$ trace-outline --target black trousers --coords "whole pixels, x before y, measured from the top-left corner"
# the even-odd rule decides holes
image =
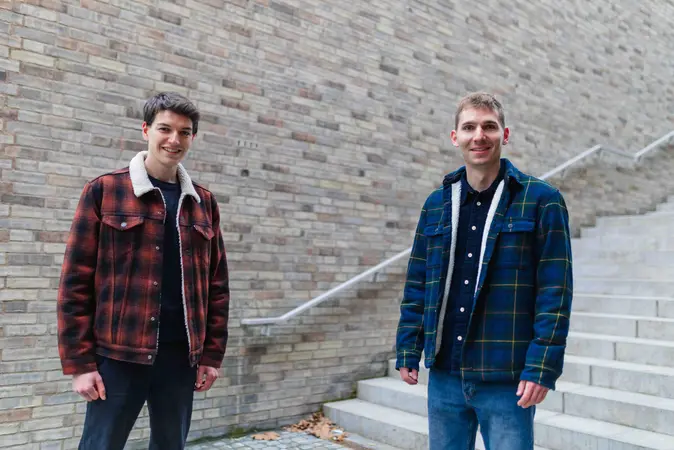
[[[197,367],[190,367],[188,359],[188,347],[186,343],[161,343],[154,365],[148,366],[99,357],[97,363],[106,391],[106,399],[88,402],[82,438],[79,445],[79,450],[123,450],[125,444],[143,405],[147,401],[150,419],[151,434],[149,450],[184,450],[185,444],[190,426]]]

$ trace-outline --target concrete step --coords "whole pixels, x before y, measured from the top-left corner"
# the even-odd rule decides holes
[[[621,236],[605,235],[589,238],[579,239],[572,243],[572,247],[573,253],[582,255],[595,254],[602,250],[609,249],[615,251],[627,251],[631,252],[648,251],[674,251],[674,236],[660,237],[648,235],[646,231],[643,236],[639,237],[630,236],[627,238]]]
[[[564,364],[564,369],[561,381],[608,388],[618,390],[627,388],[632,392],[674,399],[674,367],[654,366],[617,361],[567,355]]]
[[[538,408],[536,413],[535,438],[538,450],[543,450],[542,446],[554,450],[590,450],[611,449],[640,450],[645,449],[674,450],[674,443],[671,437],[663,434],[636,429],[599,420],[568,415]],[[407,449],[427,449],[427,417],[359,399],[327,404],[324,409],[328,417],[348,431],[363,435],[373,440]],[[376,395],[381,401],[392,396],[405,400],[404,407],[417,403],[426,403],[426,389],[418,389],[413,393],[400,386],[405,384],[388,378],[387,383],[382,382],[378,385],[382,392]],[[483,442],[478,442],[476,449],[483,449]]]
[[[651,267],[661,265],[670,266],[674,260],[674,251],[646,250],[621,250],[608,247],[597,248],[591,251],[584,251],[576,246],[579,244],[572,244],[572,248],[574,264],[596,264],[619,265],[627,264],[630,265],[646,265]]]
[[[651,279],[674,279],[674,259],[666,264],[656,265],[633,264],[628,262],[624,263],[614,263],[596,262],[592,263],[584,262],[574,262],[573,269],[574,276],[608,278],[636,278],[648,280]]]
[[[572,313],[572,317],[570,323],[570,330],[582,332],[595,333],[619,336],[674,341],[674,319],[642,316],[638,316],[584,312]]]
[[[568,338],[566,354],[571,355],[649,365],[668,367],[674,367],[674,342],[649,339],[606,335],[571,331]]]
[[[572,303],[572,322],[576,312],[587,312],[611,314],[623,314],[667,318],[674,319],[674,298],[668,297],[648,297],[594,294],[575,294]]]
[[[607,216],[597,218],[596,228],[608,227],[612,226],[639,225],[647,226],[670,223],[674,223],[674,213],[667,213],[663,212],[659,214],[639,215]]]
[[[427,449],[428,422],[426,417],[370,403],[360,399],[349,400],[325,404],[323,408],[325,415],[335,423],[346,430],[385,444],[405,449]]]
[[[580,235],[581,239],[589,239],[601,236],[633,236],[639,238],[644,236],[646,231],[651,235],[665,237],[669,236],[671,231],[671,224],[664,222],[659,222],[655,223],[645,223],[625,225],[606,225],[587,228],[583,228]],[[647,216],[657,218],[658,216]]]
[[[549,392],[548,397],[541,406],[545,409],[574,416],[592,419],[672,436],[670,441],[674,444],[674,399],[666,398],[619,390],[560,381],[557,385],[557,390]],[[623,389],[630,389],[630,386],[624,386]]]
[[[574,278],[574,292],[581,294],[627,295],[636,296],[644,296],[671,297],[674,292],[674,280],[668,279],[652,279],[648,280],[633,278],[616,278],[588,277],[578,276]]]
[[[325,404],[324,409],[326,416],[335,423],[350,433],[357,429],[358,435],[366,436],[366,440],[383,443],[382,447],[376,446],[368,447],[374,449],[389,449],[392,445],[408,450],[424,450],[428,448],[428,424],[427,417],[420,416],[364,401],[357,399]],[[479,432],[477,433],[475,450],[485,450],[485,445]],[[537,445],[533,450],[548,450]]]

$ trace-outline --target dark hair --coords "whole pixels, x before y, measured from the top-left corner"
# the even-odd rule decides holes
[[[152,125],[153,121],[159,112],[168,110],[180,115],[188,117],[192,122],[192,133],[196,135],[200,117],[200,113],[194,104],[187,98],[177,93],[171,92],[162,92],[155,95],[146,101],[143,111],[143,119],[148,125]]]
[[[490,109],[498,114],[500,125],[505,128],[505,119],[503,109],[501,104],[492,94],[481,92],[478,92],[469,94],[460,100],[455,117],[455,128],[458,128],[460,112],[467,108],[474,108],[479,109],[483,108]]]

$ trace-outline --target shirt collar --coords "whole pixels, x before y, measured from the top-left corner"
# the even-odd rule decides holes
[[[481,193],[485,198],[492,198],[501,180],[503,180],[505,175],[506,169],[506,164],[501,160],[500,168],[499,172],[496,178],[490,186],[485,190],[479,193],[474,189],[470,185],[467,180],[467,176],[465,171],[462,173],[460,181],[461,181],[461,205],[465,205],[468,198],[468,194],[476,195]]]

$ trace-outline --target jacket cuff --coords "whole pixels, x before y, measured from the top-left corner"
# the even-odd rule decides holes
[[[98,370],[98,367],[95,360],[90,362],[67,360],[62,360],[62,370],[64,375],[77,375],[94,372]]]
[[[406,368],[419,371],[420,361],[420,354],[412,351],[400,350],[402,351],[397,352],[396,364],[395,369],[400,371],[400,368]]]
[[[521,381],[529,381],[538,384],[551,390],[555,390],[558,376],[548,371],[544,371],[525,368],[525,370],[521,373],[520,378]]]
[[[221,367],[224,358],[224,354],[211,352],[204,352],[199,362],[199,366],[200,365],[211,367],[218,369]]]

